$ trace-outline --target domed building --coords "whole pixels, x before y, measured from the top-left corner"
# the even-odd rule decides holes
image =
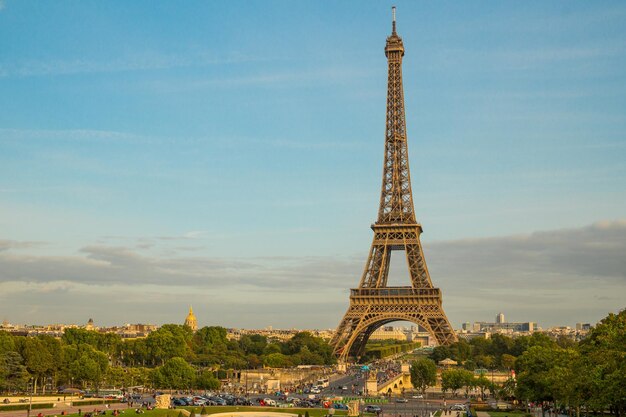
[[[191,305],[189,311],[189,312],[185,320],[184,324],[188,326],[192,329],[193,332],[197,331],[197,320],[194,314]]]
[[[96,328],[94,324],[94,322],[92,318],[89,318],[88,322],[87,323],[84,328],[87,330],[92,331],[96,330]]]

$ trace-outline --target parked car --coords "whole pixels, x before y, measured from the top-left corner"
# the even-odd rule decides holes
[[[402,398],[400,397],[395,400],[396,403],[408,403],[408,400],[406,398]]]
[[[466,406],[463,404],[453,404],[450,408],[451,411],[464,411],[466,410]]]
[[[208,399],[216,405],[222,406],[226,406],[227,404],[226,400],[217,396],[213,396]]]
[[[424,397],[423,395],[419,394],[415,395],[412,395],[412,398],[415,399],[423,399]]]
[[[342,403],[341,403],[335,402],[337,403],[333,403],[332,407],[335,409],[344,410],[348,410],[348,406],[346,404]]]
[[[275,400],[268,398],[264,398],[263,401],[264,405],[269,406],[275,407],[277,406],[277,402]]]
[[[364,407],[364,412],[371,413],[378,413],[382,412],[382,411],[381,407],[377,405],[373,405],[369,404]]]
[[[234,405],[252,406],[252,402],[246,398],[238,397],[239,398],[235,398]]]

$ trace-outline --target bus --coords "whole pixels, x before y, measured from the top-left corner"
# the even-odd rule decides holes
[[[328,378],[318,379],[315,385],[318,387],[325,388],[329,386],[329,380]]]
[[[97,393],[93,391],[86,391],[84,395],[85,398],[95,397],[99,398],[110,399],[118,399],[120,400],[124,398],[123,392],[119,389],[99,389]]]

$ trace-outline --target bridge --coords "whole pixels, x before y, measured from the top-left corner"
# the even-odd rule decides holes
[[[376,389],[377,394],[384,395],[401,395],[405,391],[411,390],[413,387],[410,380],[410,372],[402,372],[397,375],[385,381],[377,386]]]

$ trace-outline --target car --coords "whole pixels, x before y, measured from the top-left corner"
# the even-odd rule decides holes
[[[397,403],[408,403],[408,400],[405,398],[398,398],[394,401]]]
[[[337,402],[332,404],[332,408],[340,410],[348,410],[348,406],[346,404],[342,403],[339,403]]]
[[[222,406],[226,406],[227,404],[226,400],[218,396],[213,396],[209,398],[209,401],[213,402],[216,405]]]
[[[193,405],[196,406],[202,406],[207,405],[208,400],[205,399],[200,397],[195,397],[192,402]]]
[[[264,397],[263,402],[266,406],[270,406],[275,407],[277,406],[277,402],[274,400],[269,398],[265,398]]]
[[[239,397],[235,399],[234,404],[235,405],[251,406],[252,404],[252,402],[245,398]]]
[[[344,391],[347,391],[348,390],[348,386],[345,385],[340,388]]]
[[[466,406],[463,404],[453,404],[450,408],[451,411],[464,411],[466,410]]]
[[[378,413],[382,412],[382,411],[381,407],[377,405],[373,405],[369,404],[364,407],[364,412],[369,413]]]
[[[318,387],[314,387],[310,389],[310,392],[314,394],[320,394],[321,392],[319,388]]]
[[[423,399],[424,397],[423,395],[419,394],[415,395],[412,395],[412,398],[415,399]]]

